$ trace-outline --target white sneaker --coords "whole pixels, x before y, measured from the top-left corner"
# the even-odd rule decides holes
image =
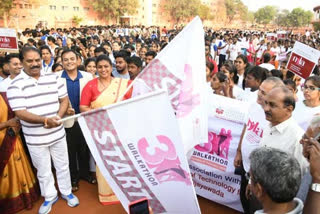
[[[40,207],[39,212],[39,214],[46,214],[50,213],[52,205],[57,202],[58,198],[58,195],[56,198],[50,201],[44,201]]]
[[[79,205],[79,201],[77,197],[73,194],[72,193],[68,195],[61,195],[61,197],[67,201],[68,206],[73,207],[75,207]]]

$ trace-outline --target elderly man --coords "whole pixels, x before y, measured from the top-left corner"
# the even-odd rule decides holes
[[[298,191],[301,181],[301,172],[299,164],[296,158],[286,152],[273,148],[263,147],[255,150],[251,153],[250,158],[251,165],[250,172],[250,179],[249,179],[251,191],[254,195],[261,203],[264,209],[256,211],[255,214],[272,213],[283,213],[298,214],[302,213],[303,207],[303,202],[299,199],[295,197]]]
[[[41,60],[39,50],[32,47],[27,47],[22,50],[21,59],[23,65],[24,71],[14,79],[8,88],[7,95],[11,108],[20,119],[27,146],[33,163],[36,169],[42,195],[45,199],[39,210],[39,214],[45,214],[50,212],[52,206],[58,199],[57,191],[54,184],[54,178],[51,169],[51,160],[53,161],[59,188],[63,199],[67,200],[68,205],[72,207],[79,205],[79,200],[71,192],[71,184],[68,159],[68,154],[64,126],[58,121],[64,115],[68,107],[68,99],[66,87],[58,78],[55,74],[41,74]]]
[[[302,152],[302,147],[299,143],[304,133],[303,129],[295,122],[291,116],[293,111],[295,107],[295,101],[294,96],[290,90],[283,86],[272,89],[266,97],[263,108],[265,112],[266,119],[271,123],[264,129],[264,133],[260,143],[261,146],[270,147],[276,148],[282,150],[291,154],[296,157],[299,162],[302,172],[305,173],[308,166],[307,160],[303,157]]]
[[[250,154],[254,149],[259,147],[260,140],[263,137],[264,129],[267,124],[263,110],[263,106],[265,102],[265,98],[272,89],[280,86],[284,86],[282,80],[276,77],[270,77],[261,83],[259,89],[257,102],[251,104],[249,113],[248,114],[248,119],[247,123],[244,127],[242,134],[242,137],[238,146],[237,153],[234,162],[235,167],[240,170],[241,178],[240,199],[245,213],[250,213],[250,210],[255,210],[261,207],[253,201],[249,201],[246,197],[245,194],[248,182],[246,175],[249,171],[250,167],[250,163],[249,158]]]

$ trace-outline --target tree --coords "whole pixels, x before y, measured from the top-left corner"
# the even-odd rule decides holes
[[[248,10],[247,6],[245,6],[241,0],[225,0],[226,15],[229,23],[233,20],[236,15],[239,15],[242,20],[247,20]]]
[[[276,15],[275,22],[276,25],[282,27],[288,27],[290,23],[289,22],[289,17],[290,11],[285,9],[285,10],[278,11],[278,14]]]
[[[72,17],[72,24],[73,22],[76,26],[80,26],[79,25],[83,20],[83,18],[75,15]]]
[[[313,15],[311,11],[306,11],[301,8],[294,8],[288,16],[288,18],[289,24],[292,28],[305,26],[310,24],[312,19]]]
[[[4,26],[7,27],[7,21],[9,17],[9,13],[12,8],[13,4],[13,0],[1,0],[0,3],[0,16],[2,16],[4,21]]]
[[[166,0],[162,6],[164,10],[168,13],[173,20],[177,23],[184,21],[196,15],[197,15],[198,10],[200,2],[200,0]]]
[[[251,23],[253,25],[255,21],[254,14],[254,12],[250,11],[249,10],[247,14],[246,21],[247,21]]]
[[[106,17],[109,19],[113,19],[118,20],[119,17],[125,15],[132,15],[136,13],[139,6],[139,4],[138,0],[132,0],[128,1],[124,0],[92,0],[92,3],[93,9],[99,13],[100,17]]]
[[[266,6],[262,8],[261,8],[254,14],[256,22],[260,24],[264,24],[264,26],[265,26],[271,22],[274,18],[277,12],[277,9],[273,6]]]
[[[314,31],[318,32],[316,31],[320,31],[320,22],[315,22],[313,23]]]
[[[208,5],[200,4],[198,8],[198,12],[197,12],[201,19],[204,20],[208,20],[213,19],[213,15],[210,12],[210,7],[206,6]]]

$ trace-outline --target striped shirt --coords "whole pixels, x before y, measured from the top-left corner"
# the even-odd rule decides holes
[[[24,72],[22,71],[11,83],[7,91],[7,95],[9,103],[13,111],[24,110],[34,114],[46,117],[52,117],[57,115],[60,106],[59,99],[67,96],[67,91],[63,82],[54,73],[48,74],[41,74],[38,80],[29,76]],[[37,124],[31,123],[21,120],[22,129],[28,146],[49,146],[59,141],[65,137],[65,133],[63,125],[54,128],[46,129],[43,124]]]

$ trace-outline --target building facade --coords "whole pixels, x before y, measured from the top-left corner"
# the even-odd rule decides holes
[[[169,15],[164,11],[163,6],[165,4],[165,0],[139,0],[139,4],[136,13],[133,15],[125,15],[118,18],[118,20],[107,20],[99,15],[96,11],[93,10],[90,0],[14,0],[13,6],[6,21],[1,17],[0,18],[0,27],[4,27],[5,23],[6,22],[8,27],[17,29],[18,30],[22,30],[26,28],[35,28],[36,24],[50,28],[53,27],[70,27],[78,25],[74,22],[75,18],[83,18],[79,25],[100,25],[121,24],[154,26],[152,25],[172,27],[175,24],[171,19]],[[203,4],[209,6],[214,17],[214,21],[205,21],[205,25],[213,25],[216,23],[222,23],[225,17],[224,0],[201,0]]]

